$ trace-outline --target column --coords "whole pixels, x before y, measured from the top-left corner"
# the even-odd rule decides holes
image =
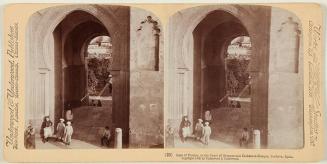
[[[116,128],[115,131],[115,142],[114,147],[117,149],[121,149],[122,147],[122,129],[120,128]]]

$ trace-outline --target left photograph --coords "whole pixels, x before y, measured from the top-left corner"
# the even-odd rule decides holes
[[[132,7],[113,5],[63,5],[42,9],[31,15],[27,25],[25,37],[26,44],[25,51],[25,89],[25,137],[24,141],[26,149],[87,149],[134,148],[164,148],[164,122],[163,118],[164,82],[163,32],[161,23],[153,13],[142,9]]]

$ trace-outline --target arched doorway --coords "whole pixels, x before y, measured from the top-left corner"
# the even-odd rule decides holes
[[[26,62],[26,81],[27,85],[26,98],[26,122],[30,122],[34,125],[38,134],[44,116],[49,116],[56,127],[59,118],[63,117],[68,103],[73,110],[74,119],[73,127],[79,126],[83,128],[75,128],[73,138],[88,142],[95,142],[99,144],[99,134],[105,126],[110,125],[111,131],[122,136],[123,147],[154,147],[163,143],[163,93],[164,87],[163,72],[163,44],[164,38],[159,35],[161,24],[152,12],[127,6],[111,5],[60,5],[53,7],[47,8],[34,13],[30,18],[26,34],[27,38],[26,56],[30,56]],[[112,64],[103,72],[110,73],[112,77],[106,80],[106,75],[102,77],[100,85],[94,86],[99,89],[91,97],[88,91],[88,70],[87,61],[90,56],[87,52],[91,41],[98,36],[110,37],[111,43]],[[99,94],[113,100],[101,101],[102,109],[97,106],[90,105],[93,97],[97,98]],[[111,96],[107,96],[105,90],[100,94],[105,86],[106,81],[111,82],[112,86]],[[151,66],[144,68],[142,63],[145,56],[151,56],[147,58]],[[81,134],[81,130],[87,130],[88,134]],[[112,112],[104,113],[111,110],[102,110],[111,107]],[[79,118],[87,118],[83,120],[75,120]],[[102,44],[107,44],[105,40]],[[88,111],[88,109],[96,109]]]
[[[229,111],[237,111],[237,106],[250,106],[250,110],[247,115],[239,115],[239,111],[234,117],[230,117],[230,123],[220,125],[233,125],[225,128],[218,125],[222,129],[221,138],[230,138],[226,142],[233,143],[235,137],[228,137],[235,133],[234,123],[241,118],[245,118],[250,124],[250,131],[257,134],[255,145],[262,148],[283,147],[295,147],[302,144],[302,137],[297,138],[296,136],[302,136],[303,129],[293,127],[297,126],[302,127],[302,113],[303,103],[299,101],[302,95],[302,89],[294,79],[301,81],[302,75],[297,73],[296,67],[303,68],[297,62],[296,54],[301,51],[280,51],[282,47],[293,49],[280,41],[282,35],[287,36],[292,33],[292,41],[286,41],[293,45],[299,45],[299,24],[294,21],[296,16],[289,12],[267,6],[229,5],[208,5],[183,10],[169,18],[168,29],[169,36],[175,36],[169,38],[167,59],[170,63],[166,72],[170,78],[166,79],[168,94],[166,98],[168,111],[165,117],[166,124],[174,128],[177,135],[182,116],[187,115],[194,126],[198,118],[202,118],[206,109],[229,108],[226,94],[228,90],[225,61],[228,47],[235,38],[241,36],[246,36],[250,38],[251,46],[251,58],[248,65],[247,72],[250,78],[248,79],[249,87],[244,92],[248,91],[248,95],[242,95],[251,102],[239,102]],[[293,56],[288,68],[278,64],[289,62],[283,61],[287,55]],[[284,110],[299,109],[291,111],[299,114],[285,115]],[[279,140],[286,132],[290,138],[283,141]],[[243,97],[236,95],[230,98],[236,100]],[[291,72],[295,75],[286,78],[287,72]],[[185,147],[188,145],[175,145],[175,147]],[[248,123],[244,123],[241,127],[248,127]],[[225,146],[217,145],[213,148],[220,148]],[[289,123],[281,125],[281,120]],[[285,102],[292,99],[291,105]],[[276,62],[280,56],[282,62]],[[282,91],[287,96],[281,96]],[[294,94],[298,90],[301,94]],[[294,118],[298,121],[290,121]],[[212,119],[217,119],[218,115]],[[297,96],[288,96],[293,94]]]
[[[214,119],[211,123],[212,133],[212,139],[234,144],[238,144],[239,135],[244,127],[249,128],[251,125],[251,93],[249,92],[250,86],[249,82],[250,74],[249,67],[252,63],[250,61],[250,50],[251,44],[249,34],[246,28],[238,18],[227,12],[222,10],[217,10],[209,13],[196,27],[193,32],[194,44],[194,67],[193,74],[194,80],[193,93],[193,119],[194,125],[198,118],[206,119],[205,112],[209,111]]]
[[[56,124],[60,118],[65,117],[66,110],[71,109],[73,113],[73,125],[75,129],[73,138],[77,139],[98,145],[105,126],[109,126],[114,136],[114,128],[122,128],[124,133],[123,136],[123,143],[127,148],[128,144],[129,114],[128,99],[118,95],[115,100],[111,96],[114,92],[123,91],[123,94],[128,94],[129,87],[123,87],[122,85],[128,84],[128,78],[125,77],[125,73],[120,71],[121,60],[118,56],[114,59],[112,53],[117,51],[118,46],[111,46],[111,39],[117,37],[110,34],[117,31],[110,31],[98,18],[87,12],[79,10],[75,10],[68,14],[58,25],[53,32],[55,57],[55,79],[56,93],[55,115],[54,119]],[[110,93],[106,93],[110,82],[112,87]],[[121,106],[125,104],[126,108],[116,108]],[[92,48],[97,53],[92,52]],[[116,60],[116,65],[112,64]],[[96,78],[90,78],[91,76]]]

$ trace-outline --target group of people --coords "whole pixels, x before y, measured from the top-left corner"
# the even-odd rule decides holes
[[[204,120],[200,118],[199,118],[197,123],[195,125],[194,130],[192,135],[191,130],[191,123],[188,118],[187,116],[183,116],[180,126],[179,131],[179,135],[181,139],[182,142],[185,142],[188,138],[192,138],[198,141],[199,141],[205,145],[209,145],[211,133],[212,133],[212,130],[210,126],[212,123],[212,118],[213,118],[211,113],[208,109],[204,114]],[[250,136],[250,132],[247,127],[243,128],[240,136],[239,143],[240,147],[242,147],[247,148],[249,143]],[[173,131],[171,127],[168,129],[167,133],[173,135]]]
[[[58,123],[56,128],[57,132],[56,137],[56,141],[61,141],[65,143],[66,145],[70,145],[73,132],[74,131],[70,121],[67,121],[66,124],[64,122],[66,121],[62,118],[61,118],[59,123]]]
[[[184,142],[189,138],[194,138],[197,140],[202,142],[203,144],[208,145],[210,140],[211,130],[210,123],[211,125],[212,119],[211,111],[207,110],[204,115],[204,122],[203,119],[199,118],[198,121],[195,126],[193,135],[192,136],[191,129],[191,123],[188,118],[187,116],[183,116],[182,122],[181,122],[179,130],[179,134],[182,142]]]
[[[56,141],[60,141],[66,144],[66,145],[70,145],[72,136],[74,131],[72,125],[71,121],[67,120],[66,121],[62,118],[60,118],[59,122],[56,127]],[[53,133],[52,129],[53,124],[49,117],[50,116],[46,116],[41,126],[40,135],[44,144],[46,141],[47,143],[49,138],[53,137]]]
[[[71,121],[65,121],[62,117],[57,125],[56,130],[56,141],[60,141],[65,143],[66,145],[70,145],[73,132],[73,128],[71,124]],[[53,124],[49,116],[45,116],[42,123],[40,130],[40,136],[42,140],[43,144],[44,143],[48,142],[50,138],[53,138]],[[24,133],[25,147],[27,149],[35,149],[36,145],[35,144],[35,129],[32,124],[33,123],[29,123]]]

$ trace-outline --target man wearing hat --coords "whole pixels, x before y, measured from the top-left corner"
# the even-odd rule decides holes
[[[57,141],[63,141],[64,137],[65,127],[64,119],[62,118],[60,118],[60,121],[57,125],[57,129],[56,127],[57,132],[56,137],[57,135]]]
[[[203,127],[204,127],[202,122],[204,121],[202,119],[198,119],[198,121],[195,126],[195,133],[194,131],[195,135],[195,136],[197,140],[201,140],[203,131]]]
[[[210,140],[211,131],[211,127],[209,126],[209,122],[205,122],[205,127],[204,125],[203,130],[204,144],[207,145],[208,145]]]

